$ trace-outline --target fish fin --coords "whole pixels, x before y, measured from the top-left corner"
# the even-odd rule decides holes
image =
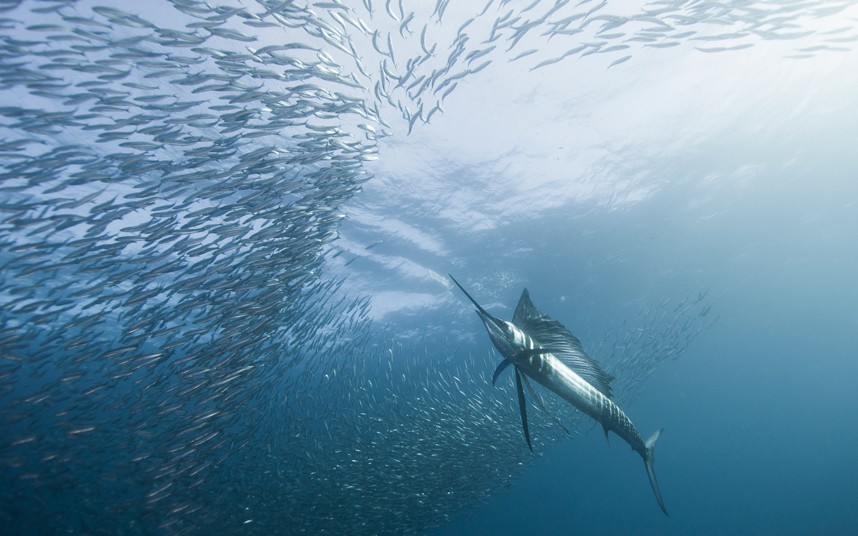
[[[608,437],[609,431],[608,426],[604,424],[602,425],[606,441],[607,442],[609,442],[609,435]]]
[[[492,378],[492,384],[495,385],[496,381],[499,376],[512,362],[509,358],[505,358],[497,367],[494,372]]]
[[[526,403],[522,387],[521,374],[516,366],[515,371],[516,386],[519,404],[520,413],[524,434],[529,449],[533,452],[529,430],[526,409]]]
[[[556,320],[538,310],[533,304],[526,287],[522,293],[514,314],[512,322],[532,337],[544,348],[550,348],[553,355],[607,397],[611,398],[612,394],[610,384],[615,377],[608,373],[593,359],[585,352],[579,339],[572,334],[566,327]]]
[[[531,385],[528,379],[526,374],[521,374],[522,382],[527,389],[531,396],[534,402],[541,411],[546,411],[546,409],[542,403],[541,398],[537,394]]]
[[[653,466],[654,456],[654,450],[655,444],[663,430],[662,428],[653,433],[645,444],[646,448],[646,452],[644,456],[644,461],[648,477],[654,494],[659,506],[665,515],[669,516],[663,501],[658,485]]]
[[[542,402],[541,399],[535,391],[529,381],[526,374],[522,374],[522,380],[524,384],[538,408],[544,413],[552,417],[560,428],[569,435],[571,435],[571,433],[562,423],[559,418],[549,412]]]

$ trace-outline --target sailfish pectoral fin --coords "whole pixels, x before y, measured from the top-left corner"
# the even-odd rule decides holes
[[[497,367],[494,372],[492,378],[492,383],[494,386],[499,375],[513,362],[509,359],[504,359]]]
[[[519,404],[520,414],[525,438],[529,449],[533,452],[529,430],[526,409],[526,403],[522,386],[521,373],[516,366],[515,371],[516,386]]]
[[[528,390],[534,402],[540,410],[554,419],[557,424],[567,435],[571,435],[571,433],[562,423],[559,418],[549,412],[542,402],[540,398],[531,385],[526,375],[522,374],[522,380],[524,385]]]

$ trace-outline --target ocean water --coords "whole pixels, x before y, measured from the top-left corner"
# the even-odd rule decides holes
[[[162,0],[144,3],[0,1],[0,532],[11,534],[849,534],[858,531],[855,389],[858,336],[858,96],[858,10],[846,1],[717,2],[315,2]],[[538,308],[564,324],[614,379],[614,399],[645,437],[663,427],[653,464],[670,517],[660,512],[637,453],[566,403],[537,386],[544,412],[528,397],[532,453],[523,438],[512,373],[490,380],[501,358],[450,273],[490,312],[509,321],[524,287]]]

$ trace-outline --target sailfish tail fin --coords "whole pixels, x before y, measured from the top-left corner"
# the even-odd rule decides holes
[[[656,499],[660,507],[664,514],[669,516],[663,501],[659,488],[653,466],[654,456],[654,448],[656,442],[664,429],[660,429],[653,433],[645,444],[646,448],[646,452],[644,456],[644,461],[649,481]]]

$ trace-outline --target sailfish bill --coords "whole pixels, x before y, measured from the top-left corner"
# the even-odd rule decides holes
[[[523,384],[527,386],[538,406],[543,406],[526,380],[532,379],[570,403],[600,424],[607,438],[609,432],[613,432],[625,441],[642,457],[653,493],[663,514],[668,515],[658,485],[653,466],[655,444],[664,429],[659,429],[645,442],[631,421],[612,399],[611,382],[614,378],[585,352],[581,343],[565,326],[537,309],[531,301],[528,291],[524,289],[511,322],[494,317],[478,304],[454,277],[449,275],[456,285],[474,305],[495,347],[504,358],[494,372],[492,379],[493,385],[504,370],[513,364],[519,408],[525,439],[529,448],[533,451],[528,422]]]

